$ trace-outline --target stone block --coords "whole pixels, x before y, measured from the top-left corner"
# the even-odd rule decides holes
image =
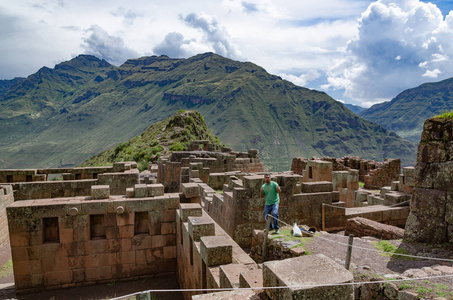
[[[392,181],[391,184],[391,190],[393,191],[397,191],[399,190],[399,186],[400,182],[398,181]]]
[[[202,237],[201,236],[200,253],[201,257],[205,263],[207,267],[222,265],[228,264],[232,262],[232,248],[233,248],[231,240],[224,236],[206,236]]]
[[[252,288],[263,287],[263,273],[262,269],[256,269],[254,270],[250,270],[245,272],[241,272],[240,274],[239,285],[240,288]]]
[[[322,254],[303,256],[277,261],[271,261],[263,263],[263,287],[288,287],[280,289],[265,289],[266,294],[272,299],[354,299],[354,289],[353,285],[334,285],[353,282],[353,277],[351,273],[343,267],[331,259]],[[333,284],[333,286],[311,287],[309,286],[319,284]]]
[[[129,198],[134,198],[135,196],[135,189],[133,188],[127,188],[126,191],[126,197]]]
[[[432,163],[445,162],[447,159],[447,153],[445,150],[444,143],[441,141],[430,141],[429,143],[421,142],[419,143],[417,155],[417,162]]]
[[[310,193],[327,192],[331,192],[333,191],[333,187],[332,182],[323,181],[320,181],[316,182],[305,182],[301,183],[301,192],[304,193]]]
[[[199,188],[197,183],[183,183],[181,184],[182,190],[182,192],[186,198],[199,197],[200,197],[200,193]]]
[[[446,210],[447,196],[447,192],[431,189],[414,188],[413,195],[411,203],[411,211],[412,211],[420,215],[425,215],[440,218],[444,218]]]
[[[95,185],[91,187],[91,193],[92,199],[108,199],[110,196],[110,186],[108,185]]]
[[[447,235],[448,225],[443,218],[439,218],[428,216],[418,214],[414,212],[410,212],[406,222],[405,230],[404,239],[409,241],[427,243],[443,243],[447,242]]]
[[[453,192],[447,192],[446,203],[445,221],[451,225],[453,225]]]
[[[181,203],[180,206],[180,215],[182,222],[187,222],[189,216],[197,217],[201,217],[202,215],[202,207],[199,205],[201,204],[193,203]]]
[[[164,186],[161,184],[148,184],[147,187],[147,196],[150,197],[160,196],[164,195]]]
[[[134,187],[135,194],[135,198],[143,198],[147,197],[147,185],[145,184],[136,184]]]
[[[193,240],[197,242],[200,241],[201,236],[214,236],[215,234],[215,223],[211,218],[207,217],[188,217],[189,233]]]

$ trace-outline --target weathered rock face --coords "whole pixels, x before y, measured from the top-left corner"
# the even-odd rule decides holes
[[[441,243],[448,242],[453,244],[453,120],[447,119],[432,118],[425,121],[424,128],[418,150],[417,161],[414,171],[414,189],[411,204],[411,211],[406,223],[404,239],[412,241],[431,243]]]

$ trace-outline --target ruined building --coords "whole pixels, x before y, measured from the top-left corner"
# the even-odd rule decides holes
[[[157,172],[155,180],[142,180],[134,162],[116,163],[113,167],[95,168],[25,170],[0,170],[0,216],[7,216],[8,222],[0,222],[0,244],[10,243],[17,291],[23,292],[88,285],[169,273],[177,274],[181,288],[190,289],[289,285],[294,275],[303,282],[309,275],[302,266],[318,270],[320,283],[328,277],[332,284],[352,282],[352,274],[323,255],[294,257],[289,260],[265,262],[261,268],[243,249],[252,247],[253,236],[264,228],[263,199],[259,197],[259,189],[263,182],[264,167],[260,161],[258,150],[237,153],[225,148],[220,152],[210,150],[209,144],[202,141],[192,147],[193,151],[177,152],[149,168]],[[348,220],[361,216],[385,224],[404,226],[410,206],[388,206],[403,200],[394,196],[387,196],[406,188],[411,179],[409,172],[383,192],[383,197],[364,195],[370,205],[357,207],[357,198],[364,197],[358,186],[359,171],[354,169],[334,171],[333,162],[322,160],[308,160],[301,175],[293,172],[273,173],[272,177],[281,187],[280,218],[289,223],[307,224],[319,230],[332,230],[345,229]],[[312,289],[288,289],[265,291],[270,298],[309,296],[319,292]],[[334,295],[344,295],[343,299],[353,299],[353,286],[327,287],[321,291],[328,298]],[[47,181],[50,174],[61,174],[63,181]],[[201,292],[186,292],[184,296],[202,299]],[[240,291],[235,297],[250,297],[254,291]]]

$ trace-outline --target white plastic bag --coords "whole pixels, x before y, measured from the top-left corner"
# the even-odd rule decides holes
[[[293,236],[297,237],[301,237],[302,235],[302,233],[300,229],[297,225],[298,224],[294,223],[293,228]]]

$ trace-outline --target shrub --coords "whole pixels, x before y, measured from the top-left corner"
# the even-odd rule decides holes
[[[169,148],[170,151],[183,151],[185,150],[185,146],[182,144],[178,142],[174,142]]]

